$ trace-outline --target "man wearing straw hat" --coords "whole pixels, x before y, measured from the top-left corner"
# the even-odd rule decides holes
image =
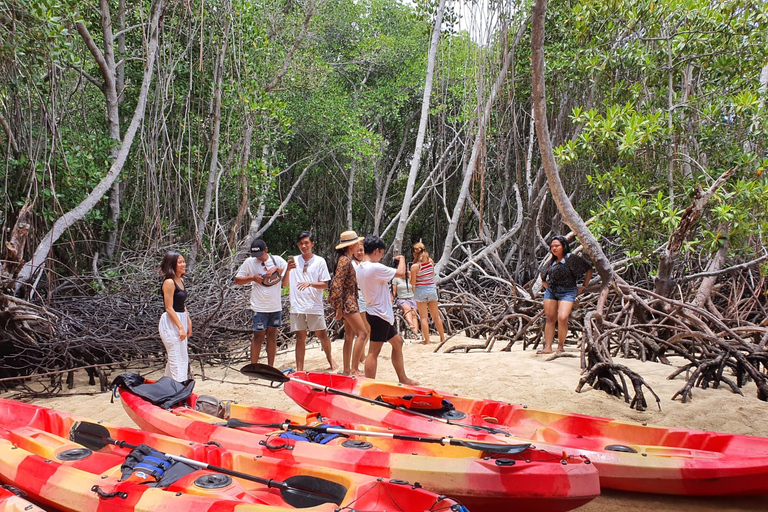
[[[365,376],[369,378],[375,378],[377,370],[377,360],[384,342],[389,342],[392,347],[391,361],[400,383],[411,385],[418,385],[417,381],[408,378],[404,370],[403,341],[394,324],[394,314],[390,297],[388,283],[395,277],[406,277],[405,259],[402,255],[394,256],[398,263],[397,270],[379,263],[386,251],[386,245],[382,239],[376,236],[367,236],[363,242],[365,255],[357,270],[358,285],[366,302],[366,316],[371,328],[369,350],[365,362]]]

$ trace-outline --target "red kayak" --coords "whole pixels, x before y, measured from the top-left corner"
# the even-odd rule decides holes
[[[469,398],[450,393],[363,378],[312,372],[297,372],[289,375],[284,386],[286,394],[306,410],[315,411],[340,421],[365,421],[374,425],[430,435],[447,435],[464,436],[479,429],[489,435],[514,436],[515,442],[529,442],[549,452],[562,451],[584,455],[599,469],[601,487],[640,492],[687,495],[768,495],[768,438],[653,426],[579,414],[561,413],[491,400]],[[448,401],[450,410],[435,415],[426,409],[439,398]],[[419,400],[425,403],[421,409],[412,405]]]
[[[0,485],[0,512],[44,512],[43,509],[33,504],[25,499],[26,493],[10,485]]]
[[[62,412],[29,404],[0,399],[0,480],[10,483],[41,504],[68,512],[288,512],[299,510],[310,512],[370,511],[437,512],[467,512],[462,505],[453,500],[404,483],[304,464],[297,464],[278,458],[228,450],[217,445],[191,442],[140,430],[98,423]]]
[[[304,439],[294,431],[286,432],[284,426],[305,428],[317,434],[316,423],[329,424],[325,419],[266,408],[230,403],[220,409],[220,417],[195,410],[199,396],[192,394],[180,405],[167,410],[155,405],[124,388],[119,388],[121,400],[127,413],[141,428],[197,442],[214,442],[228,449],[246,451],[258,456],[281,457],[288,461],[311,464],[409,482],[439,494],[454,497],[474,512],[494,512],[505,509],[563,511],[581,506],[599,494],[599,482],[596,469],[585,458],[567,456],[560,451],[553,453],[502,443],[485,445],[473,439],[432,439],[403,436],[393,430],[373,428],[368,425],[332,422],[334,427],[349,431],[341,436]]]

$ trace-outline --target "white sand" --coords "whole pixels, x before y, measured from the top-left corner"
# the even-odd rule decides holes
[[[644,363],[634,360],[620,360],[626,365],[643,375],[660,397],[662,410],[658,410],[649,391],[645,393],[650,406],[646,412],[632,411],[624,401],[586,387],[582,393],[575,393],[580,374],[578,357],[563,357],[547,362],[548,356],[536,355],[532,350],[522,351],[522,345],[517,343],[511,352],[432,353],[436,345],[427,346],[411,343],[405,347],[406,372],[424,386],[465,395],[525,404],[538,408],[558,410],[664,425],[768,437],[768,404],[757,400],[754,383],[743,388],[744,396],[735,395],[727,388],[701,390],[695,388],[692,402],[671,401],[672,395],[683,386],[683,379],[665,380],[675,368],[655,363]],[[670,511],[721,511],[768,510],[768,496],[744,498],[689,498],[607,491],[579,511],[637,510]],[[259,383],[250,383],[235,368],[205,367],[205,381],[198,363],[191,365],[197,381],[195,392],[238,401],[296,411],[302,410],[280,390]],[[109,394],[95,394],[91,396],[78,395],[36,400],[38,404],[117,424],[134,426],[118,402],[110,403]],[[307,348],[305,370],[326,370],[325,360],[317,344]],[[397,380],[390,362],[388,345],[382,351],[379,361],[378,379]],[[294,366],[293,351],[277,355],[276,366],[282,369]],[[84,374],[78,377],[76,392],[90,391],[98,392],[98,387],[88,388]],[[479,342],[458,336],[449,341],[448,346]],[[334,357],[341,363],[341,340],[334,343]],[[576,348],[567,346],[567,351],[579,355]],[[160,373],[146,375],[158,379]]]

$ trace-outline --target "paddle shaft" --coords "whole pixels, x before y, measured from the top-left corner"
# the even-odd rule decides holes
[[[374,405],[383,406],[391,409],[405,412],[414,415],[446,424],[477,430],[482,430],[496,434],[504,434],[508,436],[509,434],[503,430],[480,426],[462,424],[452,422],[444,418],[437,417],[385,402],[373,399],[327,386],[318,385],[310,381],[303,380],[295,377],[287,377],[288,379],[328,393],[335,394],[363,401]]]
[[[182,456],[164,453],[165,456],[173,460],[187,464],[198,468],[207,469],[231,476],[267,485],[267,487],[290,488],[289,484],[271,479],[267,479],[209,464]],[[107,441],[122,448],[134,449],[138,446],[126,442],[108,438]]]
[[[230,427],[250,427],[279,428],[283,430],[298,430],[305,431],[309,430],[318,432],[366,437],[378,437],[406,441],[430,443],[463,447],[483,451],[498,453],[518,453],[530,447],[530,443],[513,445],[498,444],[465,440],[448,437],[425,437],[374,431],[348,429],[339,427],[300,425],[294,425],[289,422],[268,424],[255,424],[236,419],[232,419],[225,423],[220,424]]]

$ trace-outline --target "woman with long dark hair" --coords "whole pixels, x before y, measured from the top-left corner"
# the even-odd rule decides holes
[[[336,260],[334,273],[329,289],[328,301],[335,310],[335,319],[338,321],[343,319],[345,328],[345,339],[343,347],[343,374],[360,374],[359,365],[359,360],[352,361],[353,347],[364,347],[368,337],[368,332],[363,321],[358,300],[358,291],[356,273],[353,260],[364,237],[358,237],[354,231],[346,231],[341,233],[339,242],[336,246]],[[358,342],[353,342],[356,336]]]
[[[434,269],[434,263],[422,242],[419,242],[413,245],[413,262],[410,272],[410,278],[414,292],[414,296],[421,321],[422,332],[424,339],[421,344],[430,344],[430,336],[428,316],[428,311],[432,319],[439,336],[441,343],[445,341],[445,334],[439,311]]]
[[[161,289],[165,311],[162,315],[159,324],[159,333],[167,353],[167,362],[164,375],[180,382],[187,380],[188,376],[188,339],[192,332],[192,324],[185,303],[188,296],[182,279],[186,271],[186,264],[184,258],[179,252],[169,251],[164,257],[160,266],[160,272],[164,279]]]
[[[544,302],[544,311],[546,319],[544,335],[544,348],[536,353],[541,354],[551,354],[556,329],[558,336],[558,344],[557,353],[562,353],[568,330],[568,322],[576,297],[590,282],[593,271],[591,264],[580,256],[570,253],[568,241],[562,236],[554,236],[550,243],[550,250],[554,262],[540,274],[545,289]],[[584,282],[582,287],[577,287],[577,281],[584,275]]]

